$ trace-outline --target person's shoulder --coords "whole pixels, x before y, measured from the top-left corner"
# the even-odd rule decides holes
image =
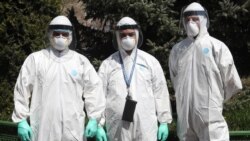
[[[170,51],[170,57],[174,56],[172,55],[175,54],[177,53],[175,52],[179,52],[177,51],[185,45],[185,42],[187,42],[188,38],[186,38],[184,39],[180,41],[179,41],[173,45]]]
[[[113,61],[118,59],[119,55],[119,51],[117,51],[113,53],[105,59],[104,58],[103,62],[108,62]]]
[[[30,53],[26,59],[35,58],[33,59],[37,58],[40,58],[42,54],[43,56],[44,53],[42,52],[44,52],[48,49],[43,49],[33,52],[31,54]]]
[[[141,57],[152,59],[156,59],[154,56],[140,49],[138,49],[138,55]]]
[[[150,61],[153,66],[155,63],[159,63],[159,62],[156,58],[156,57],[142,50],[138,49],[138,57],[142,60],[144,60],[149,63]]]
[[[192,42],[193,41],[189,38],[187,36],[186,38],[180,41],[175,44],[174,45],[172,48],[172,50],[175,50],[182,47],[188,43],[188,42]]]
[[[226,44],[222,41],[214,37],[210,36],[209,35],[210,41],[214,44],[212,45],[217,47],[215,48],[227,48]]]
[[[25,59],[23,65],[32,64],[37,64],[35,63],[39,62],[40,58],[42,58],[43,53],[45,49],[41,49],[43,50],[36,51],[29,54]]]
[[[210,40],[214,42],[220,43],[224,43],[222,41],[212,36],[209,36]]]
[[[78,58],[83,61],[89,61],[89,59],[84,55],[76,51],[72,50],[71,50],[68,52],[74,54],[72,55]]]
[[[119,52],[117,51],[113,53],[110,55],[110,56],[103,60],[100,66],[100,68],[114,68],[116,65],[117,67],[117,65],[119,61]]]
[[[29,56],[34,56],[42,54],[42,52],[43,52],[47,49],[42,49],[31,53]]]
[[[86,67],[93,66],[93,65],[88,58],[84,55],[78,52],[73,50],[69,50],[69,53],[72,54],[73,58],[72,56],[72,61],[76,62],[74,63],[79,63],[81,65]]]
[[[71,53],[77,56],[81,57],[86,58],[83,54],[78,53],[78,52],[73,50],[69,50],[69,53]]]

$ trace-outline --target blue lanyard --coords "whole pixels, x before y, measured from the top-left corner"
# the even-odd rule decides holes
[[[121,55],[120,51],[119,54],[120,60],[123,73],[125,82],[126,82],[127,88],[129,88],[131,83],[132,78],[135,67],[137,55],[137,48],[135,54],[135,59],[133,60],[133,64],[132,69],[130,74],[129,79],[128,79],[125,69],[124,65]]]

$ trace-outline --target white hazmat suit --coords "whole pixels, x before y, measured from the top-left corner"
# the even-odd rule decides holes
[[[178,136],[181,141],[229,141],[229,133],[227,124],[222,114],[223,106],[223,102],[229,99],[242,88],[241,81],[234,64],[233,58],[227,46],[222,42],[210,36],[207,31],[207,14],[204,9],[200,4],[194,2],[187,7],[184,11],[184,19],[188,16],[195,16],[199,18],[199,21],[194,24],[198,27],[198,35],[192,36],[192,33],[187,33],[188,37],[174,46],[169,57],[169,66],[171,79],[175,90],[175,94],[176,98],[178,119],[177,122],[177,132]],[[192,32],[191,30],[196,31],[196,29],[191,27],[190,30],[187,30],[189,21],[182,19],[186,32]]]
[[[129,56],[121,46],[121,42],[119,37],[113,39],[117,39],[117,42],[119,51],[116,52],[102,62],[98,72],[103,82],[104,87],[104,91],[106,98],[106,109],[105,114],[108,139],[111,141],[157,141],[157,134],[158,122],[163,123],[171,123],[172,120],[170,103],[169,99],[169,95],[166,82],[163,71],[160,64],[154,57],[143,51],[137,48],[138,41],[139,36],[138,29],[135,29],[136,35],[136,45],[132,52]],[[134,60],[136,55],[137,57],[129,91],[133,100],[137,101],[137,103],[134,115],[133,122],[122,121],[122,116],[126,99],[128,93],[122,70],[121,63],[119,56],[120,52],[125,68],[126,72],[130,75]],[[120,20],[117,25],[118,26],[129,25],[126,27],[130,27],[130,25],[136,25],[136,22],[132,18],[125,17]],[[119,31],[116,31],[116,36],[119,36]]]
[[[32,139],[34,141],[80,141],[85,140],[84,136],[85,114],[83,110],[85,106],[89,119],[100,119],[101,114],[104,110],[105,104],[102,100],[104,100],[104,94],[103,96],[101,81],[95,70],[87,58],[77,52],[67,49],[60,51],[56,50],[53,46],[34,53],[28,56],[22,67],[17,80],[14,91],[14,100],[15,108],[12,116],[13,122],[19,122],[24,119],[29,119],[31,128],[33,132]],[[56,17],[51,23],[50,25],[59,19],[63,19],[66,21],[59,22],[56,26],[61,27],[66,26],[72,26],[70,22],[66,19],[61,17]]]

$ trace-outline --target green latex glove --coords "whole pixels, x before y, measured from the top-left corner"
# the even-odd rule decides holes
[[[96,119],[90,119],[88,122],[88,123],[85,130],[85,135],[87,138],[92,137],[94,137],[96,135],[97,129],[98,125],[97,127],[97,123]]]
[[[22,120],[22,121],[18,123],[18,136],[20,137],[21,141],[31,141],[32,133],[31,127],[29,125],[26,120]]]
[[[167,138],[169,133],[168,127],[167,123],[161,123],[158,129],[158,136],[157,134],[158,140],[162,141],[166,141]]]
[[[96,137],[96,140],[99,141],[107,141],[107,137],[105,132],[103,128],[104,127],[98,126]]]

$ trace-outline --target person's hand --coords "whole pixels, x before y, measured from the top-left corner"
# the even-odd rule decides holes
[[[18,123],[18,136],[20,137],[21,141],[31,141],[32,134],[32,130],[30,126],[29,125],[26,120],[22,120],[22,121]]]
[[[96,140],[99,141],[107,141],[107,137],[105,132],[102,126],[98,126],[96,137]]]
[[[87,138],[92,137],[94,137],[96,135],[97,129],[97,123],[96,119],[90,119],[88,122],[88,123],[85,130],[85,135]]]
[[[167,138],[169,133],[168,127],[167,123],[161,123],[158,129],[158,133],[157,136],[158,140],[162,141],[166,141]]]

